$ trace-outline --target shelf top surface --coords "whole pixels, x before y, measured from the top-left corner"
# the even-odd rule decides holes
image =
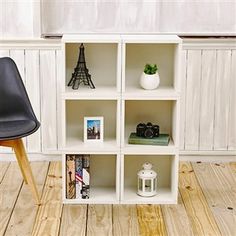
[[[98,43],[118,43],[122,41],[128,43],[172,43],[177,44],[182,42],[182,39],[176,35],[151,34],[146,35],[144,34],[134,34],[136,35],[130,34],[64,34],[62,38],[62,42],[67,43],[85,42]]]
[[[106,34],[108,35],[102,34],[64,34],[62,38],[62,42],[68,43],[79,42],[83,42],[100,43],[117,43],[121,41],[121,39],[120,35]]]
[[[175,44],[183,42],[182,41],[182,39],[176,35],[160,35],[156,34],[154,35],[123,35],[122,38],[124,42],[129,43],[177,43]]]

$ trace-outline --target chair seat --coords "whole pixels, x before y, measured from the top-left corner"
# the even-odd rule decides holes
[[[16,120],[12,121],[0,121],[0,140],[7,140],[25,137],[26,136],[32,133],[39,127],[36,126],[38,126],[36,122],[32,120]]]

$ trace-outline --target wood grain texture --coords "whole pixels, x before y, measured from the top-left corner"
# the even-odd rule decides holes
[[[232,162],[231,161],[230,166],[234,174],[234,178],[236,182],[236,162]]]
[[[202,191],[197,180],[191,164],[186,162],[181,162],[180,165],[179,184],[179,188],[186,210],[188,217],[189,218],[194,235],[221,235],[215,220]]]
[[[61,95],[63,86],[65,86],[64,81],[63,72],[62,65],[63,67],[62,58],[63,60],[62,54],[62,50],[56,50],[56,77],[57,91],[56,89],[57,95],[57,129],[58,133],[57,138],[57,144],[59,149],[62,148],[62,133],[61,131],[63,126],[62,123],[61,114],[63,114],[62,109]]]
[[[61,189],[61,162],[51,162],[50,164],[46,182],[44,189],[43,195],[41,201],[42,203],[39,207],[32,233],[32,235],[58,235],[60,225],[62,208]]]
[[[165,226],[164,221],[161,210],[161,207],[157,205],[137,205],[137,213],[138,217],[139,225],[140,236],[164,235],[168,235],[167,234]]]
[[[139,234],[139,227],[138,222],[136,205],[113,205],[113,235],[120,236],[138,236]]]
[[[39,121],[41,120],[40,103],[40,88],[39,67],[39,50],[25,50],[25,71],[26,85],[26,89],[32,105],[34,112],[36,116]],[[27,150],[30,152],[40,152],[41,150],[41,129],[38,129],[36,132],[31,135],[27,137]]]
[[[229,105],[230,97],[229,93],[230,89],[230,84],[231,62],[231,50],[218,50],[217,53],[217,66],[216,70],[217,70],[216,84],[215,109],[215,113],[214,136],[214,150],[227,150],[228,140],[228,136],[229,114]]]
[[[10,165],[10,163],[6,162],[0,162],[0,185],[2,181],[6,173],[6,172],[8,169]]]
[[[87,236],[95,236],[93,235],[100,236],[112,236],[112,206],[110,205],[89,205],[88,208],[87,230]]]
[[[87,212],[87,205],[64,205],[63,207],[63,211],[61,224],[60,231],[60,236],[76,236],[74,235],[85,236],[86,234]]]
[[[16,201],[23,182],[22,176],[18,166],[17,162],[12,162],[9,167],[5,176],[0,185],[0,235],[3,235],[6,229],[12,213]]]
[[[180,119],[180,147],[178,147],[182,150],[184,150],[185,142],[185,120],[186,102],[186,80],[187,58],[187,50],[183,50],[182,53],[182,59],[181,64],[182,62],[181,75],[181,98]]]
[[[162,205],[161,207],[167,231],[169,236],[175,236],[179,235],[184,236],[192,236],[193,234],[189,220],[180,194],[178,196],[178,204],[176,205]]]
[[[199,142],[199,150],[213,150],[213,134],[214,120],[215,98],[215,91],[216,69],[216,50],[202,50],[202,57],[201,80],[201,87],[200,92],[201,90],[200,105],[200,119]]]
[[[187,61],[187,77],[186,84],[187,82],[186,89],[186,108],[185,115],[186,113],[185,122],[185,126],[186,124],[185,131],[185,150],[198,150],[199,146],[199,121],[200,99],[200,91],[201,71],[201,67],[200,69],[201,61],[201,50],[188,50]]]
[[[236,184],[233,174],[228,164],[208,163],[192,163],[193,168],[199,182],[202,190],[205,196],[209,206],[213,214],[219,228],[223,236],[224,235],[236,235],[236,227],[235,229],[236,221],[236,192],[234,191]]]
[[[31,194],[26,184],[23,184],[22,188],[11,216],[11,218],[6,231],[6,235],[19,235],[30,236],[31,234],[38,208],[35,204]],[[33,162],[32,164],[31,162],[32,171],[36,178],[35,179],[36,185],[39,192],[40,197],[41,196],[45,182],[49,164],[48,162]]]
[[[229,94],[230,92],[229,116],[228,137],[228,149],[231,150],[235,150],[236,148],[236,108],[235,104],[236,98],[236,71],[235,67],[236,63],[236,50],[232,50],[232,57],[231,68],[230,85],[230,89]]]
[[[56,123],[57,123],[56,100],[57,96],[56,95],[56,69],[55,50],[40,50],[40,72],[41,90],[44,96],[41,96],[41,105],[42,137],[42,147],[43,151],[48,152],[52,151],[57,149],[57,127]]]

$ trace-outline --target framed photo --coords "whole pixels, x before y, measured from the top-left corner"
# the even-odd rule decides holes
[[[84,117],[84,142],[103,142],[103,137],[104,133],[103,126],[103,117]]]

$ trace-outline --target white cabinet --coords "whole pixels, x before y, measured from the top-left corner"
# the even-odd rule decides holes
[[[178,165],[179,143],[180,91],[179,78],[181,39],[174,35],[64,35],[62,40],[64,60],[63,66],[64,72],[64,79],[62,93],[62,124],[63,158],[63,203],[126,203],[134,204],[143,203],[168,204],[177,202],[178,182]],[[66,154],[90,154],[90,199],[66,199]],[[134,132],[138,123],[149,121],[160,126],[160,132],[170,134],[171,138],[169,146],[132,145],[127,143],[130,132]],[[137,182],[137,173],[146,161],[151,162],[158,175],[158,194],[153,197],[141,197],[136,194]],[[76,91],[67,86],[76,65],[79,53],[79,45],[84,43],[86,64],[96,89],[82,86]],[[104,142],[96,144],[85,143],[83,139],[84,127],[84,117],[104,116]],[[139,84],[139,79],[146,63],[153,63],[157,64],[160,77],[160,86],[154,90],[143,90]]]

